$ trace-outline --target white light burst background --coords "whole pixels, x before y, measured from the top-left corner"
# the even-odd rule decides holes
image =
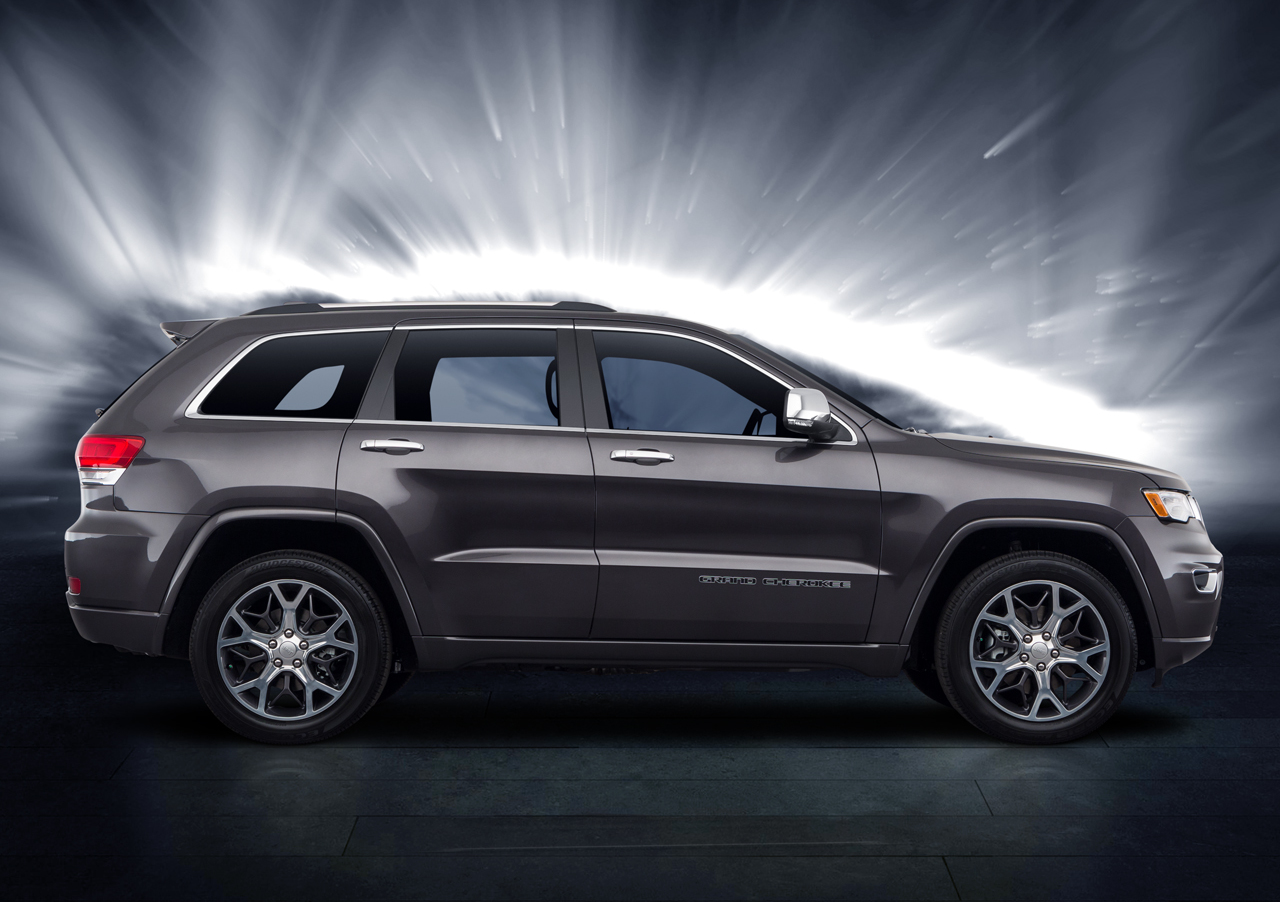
[[[998,434],[1141,460],[1183,472],[1224,530],[1268,529],[1263,512],[1276,496],[1280,341],[1280,70],[1276,8],[1265,2],[866,3],[185,3],[9,6],[0,13],[0,439],[0,503],[11,527],[54,536],[75,515],[71,448],[93,413],[164,351],[159,319],[229,314],[312,294],[357,301],[564,295],[699,320],[740,332],[843,374],[917,426]]]

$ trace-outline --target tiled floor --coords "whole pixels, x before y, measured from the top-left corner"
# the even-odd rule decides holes
[[[1280,677],[1270,645],[1280,628],[1280,556],[1228,556],[1227,598],[1216,647],[1151,691],[1149,674],[1140,674],[1122,709],[1102,732],[1068,747],[1024,748],[997,743],[918,694],[907,682],[833,672],[598,675],[546,672],[421,675],[352,730],[326,745],[284,749],[253,745],[227,732],[203,709],[184,662],[126,656],[79,640],[63,607],[59,558],[23,555],[0,559],[0,706],[0,897],[233,898],[864,899],[1263,899],[1280,897]]]

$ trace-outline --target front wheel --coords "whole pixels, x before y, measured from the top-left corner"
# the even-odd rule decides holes
[[[1019,552],[989,561],[957,586],[941,616],[935,640],[935,659],[941,687],[954,707],[974,725],[1000,739],[1029,744],[1059,743],[1077,739],[1097,729],[1112,715],[1123,699],[1135,671],[1137,648],[1133,620],[1116,590],[1101,573],[1081,561],[1054,552]]]
[[[359,576],[332,558],[304,551],[279,551],[254,557],[229,570],[209,591],[196,613],[190,640],[190,660],[199,690],[208,707],[226,726],[248,738],[273,744],[299,744],[327,739],[350,726],[370,709],[384,689],[391,663],[391,640],[386,618],[374,593]]]

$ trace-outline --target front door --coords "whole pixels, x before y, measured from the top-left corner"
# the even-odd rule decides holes
[[[582,419],[571,328],[506,326],[491,327],[399,327],[371,384],[360,415],[344,438],[338,473],[338,506],[371,522],[397,558],[425,636],[585,638],[589,632],[598,571],[592,545],[594,492],[592,465]]]
[[[854,425],[848,424],[837,442],[817,445],[787,431],[781,420],[788,385],[742,357],[694,337],[600,327],[580,334],[584,394],[597,489],[596,548],[601,567],[592,639],[851,643],[864,640],[875,593],[880,547],[880,498],[873,456]]]

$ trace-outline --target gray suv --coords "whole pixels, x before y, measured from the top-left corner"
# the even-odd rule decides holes
[[[994,736],[1023,743],[1066,742],[1096,729],[1116,710],[1137,670],[1155,669],[1156,681],[1212,644],[1223,585],[1223,566],[1186,483],[1171,472],[1118,460],[1001,440],[902,429],[813,373],[748,340],[684,321],[619,313],[583,302],[512,305],[285,305],[221,320],[162,324],[177,346],[115,401],[79,443],[82,514],[66,535],[67,603],[82,637],[137,653],[189,658],[202,697],[227,727],[255,740],[293,744],[324,739],[348,727],[417,672],[487,665],[647,668],[849,668],[878,677],[906,672],[924,693]]]

